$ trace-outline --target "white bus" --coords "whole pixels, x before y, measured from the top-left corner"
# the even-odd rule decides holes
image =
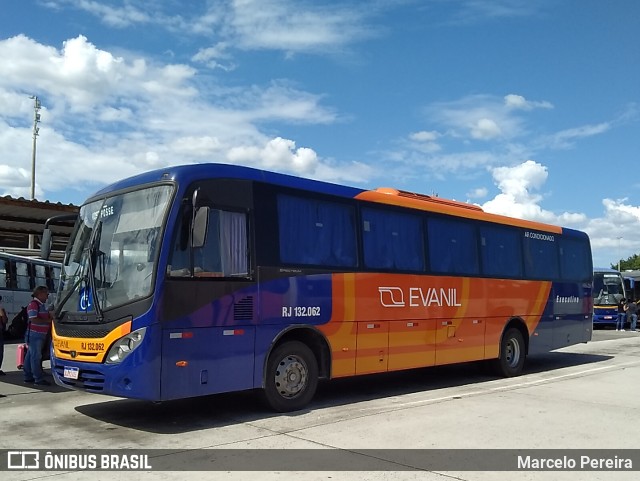
[[[0,304],[6,310],[9,321],[7,331],[9,338],[21,338],[26,328],[26,318],[19,315],[26,316],[26,311],[23,311],[31,300],[32,291],[36,286],[43,285],[47,286],[50,292],[49,303],[53,303],[54,297],[58,287],[61,267],[59,263],[36,258],[21,256],[0,251],[0,294],[2,298]]]

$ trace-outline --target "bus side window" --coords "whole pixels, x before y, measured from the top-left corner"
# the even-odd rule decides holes
[[[590,255],[588,242],[561,238],[560,241],[560,265],[561,275],[563,280],[569,280],[588,281],[592,276],[592,270],[589,268],[590,264]]]
[[[525,258],[525,277],[532,279],[557,279],[559,276],[559,268],[558,251],[556,247],[555,241],[551,241],[544,238],[541,239],[533,237],[525,237],[523,243]]]
[[[248,264],[246,214],[215,209],[210,209],[205,244],[199,248],[194,248],[194,275],[200,277],[225,277],[244,276],[248,275]]]
[[[37,286],[43,286],[41,285],[47,286],[50,291],[53,291],[49,285],[47,278],[46,270],[46,266],[42,265],[37,265],[32,265],[34,277],[34,288]]]
[[[17,283],[16,288],[22,290],[26,290],[28,291],[34,289],[31,286],[31,280],[27,263],[23,262],[15,262],[16,270],[16,277]]]
[[[279,194],[277,198],[279,246],[279,260],[283,263],[297,265],[313,265],[326,266],[353,267],[357,266],[356,214],[353,206],[347,204],[324,200],[284,194]]]
[[[363,229],[363,246],[365,266],[371,268],[411,271],[423,271],[425,267],[424,256],[424,239],[422,229],[422,221],[419,216],[376,208],[362,207]]]
[[[10,282],[9,278],[10,274],[10,270],[9,261],[5,260],[0,260],[0,288],[5,288],[9,287]]]
[[[475,228],[470,222],[436,217],[429,217],[428,221],[428,240],[430,267],[434,272],[448,274],[468,274],[475,275],[479,274],[479,261]]]
[[[480,225],[481,256],[484,275],[495,277],[522,277],[521,245],[518,231],[501,226],[491,225]]]

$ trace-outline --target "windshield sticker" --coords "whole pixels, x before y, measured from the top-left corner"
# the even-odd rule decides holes
[[[78,307],[79,311],[93,311],[93,302],[90,288],[82,288],[80,290],[79,303]]]
[[[98,216],[98,212],[101,212],[100,216],[101,218],[105,218],[110,216],[114,214],[114,209],[113,205],[109,206],[106,205],[102,207],[101,211],[97,211],[92,214],[92,218],[95,222]]]

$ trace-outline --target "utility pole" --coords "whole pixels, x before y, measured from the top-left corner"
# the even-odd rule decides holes
[[[618,244],[618,250],[617,254],[618,260],[618,269],[616,270],[620,271],[621,263],[621,253],[620,249],[621,241],[622,237],[620,235],[618,238],[617,236]]]
[[[32,155],[31,178],[31,201],[35,200],[35,183],[36,161],[36,149],[37,137],[39,133],[39,129],[41,104],[40,100],[37,96],[33,95],[29,97],[34,100],[34,115],[33,132]],[[34,234],[29,234],[29,249],[34,249]]]

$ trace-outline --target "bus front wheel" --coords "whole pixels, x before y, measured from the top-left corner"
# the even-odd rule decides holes
[[[523,335],[517,328],[510,328],[504,334],[501,341],[500,352],[500,356],[495,362],[495,367],[498,374],[507,377],[512,377],[520,375],[523,369],[526,354],[526,350]]]
[[[318,382],[318,367],[316,358],[310,348],[298,341],[291,341],[278,346],[271,354],[268,361],[264,390],[264,396],[267,403],[272,409],[281,412],[287,412],[301,409],[309,403],[315,394]]]

